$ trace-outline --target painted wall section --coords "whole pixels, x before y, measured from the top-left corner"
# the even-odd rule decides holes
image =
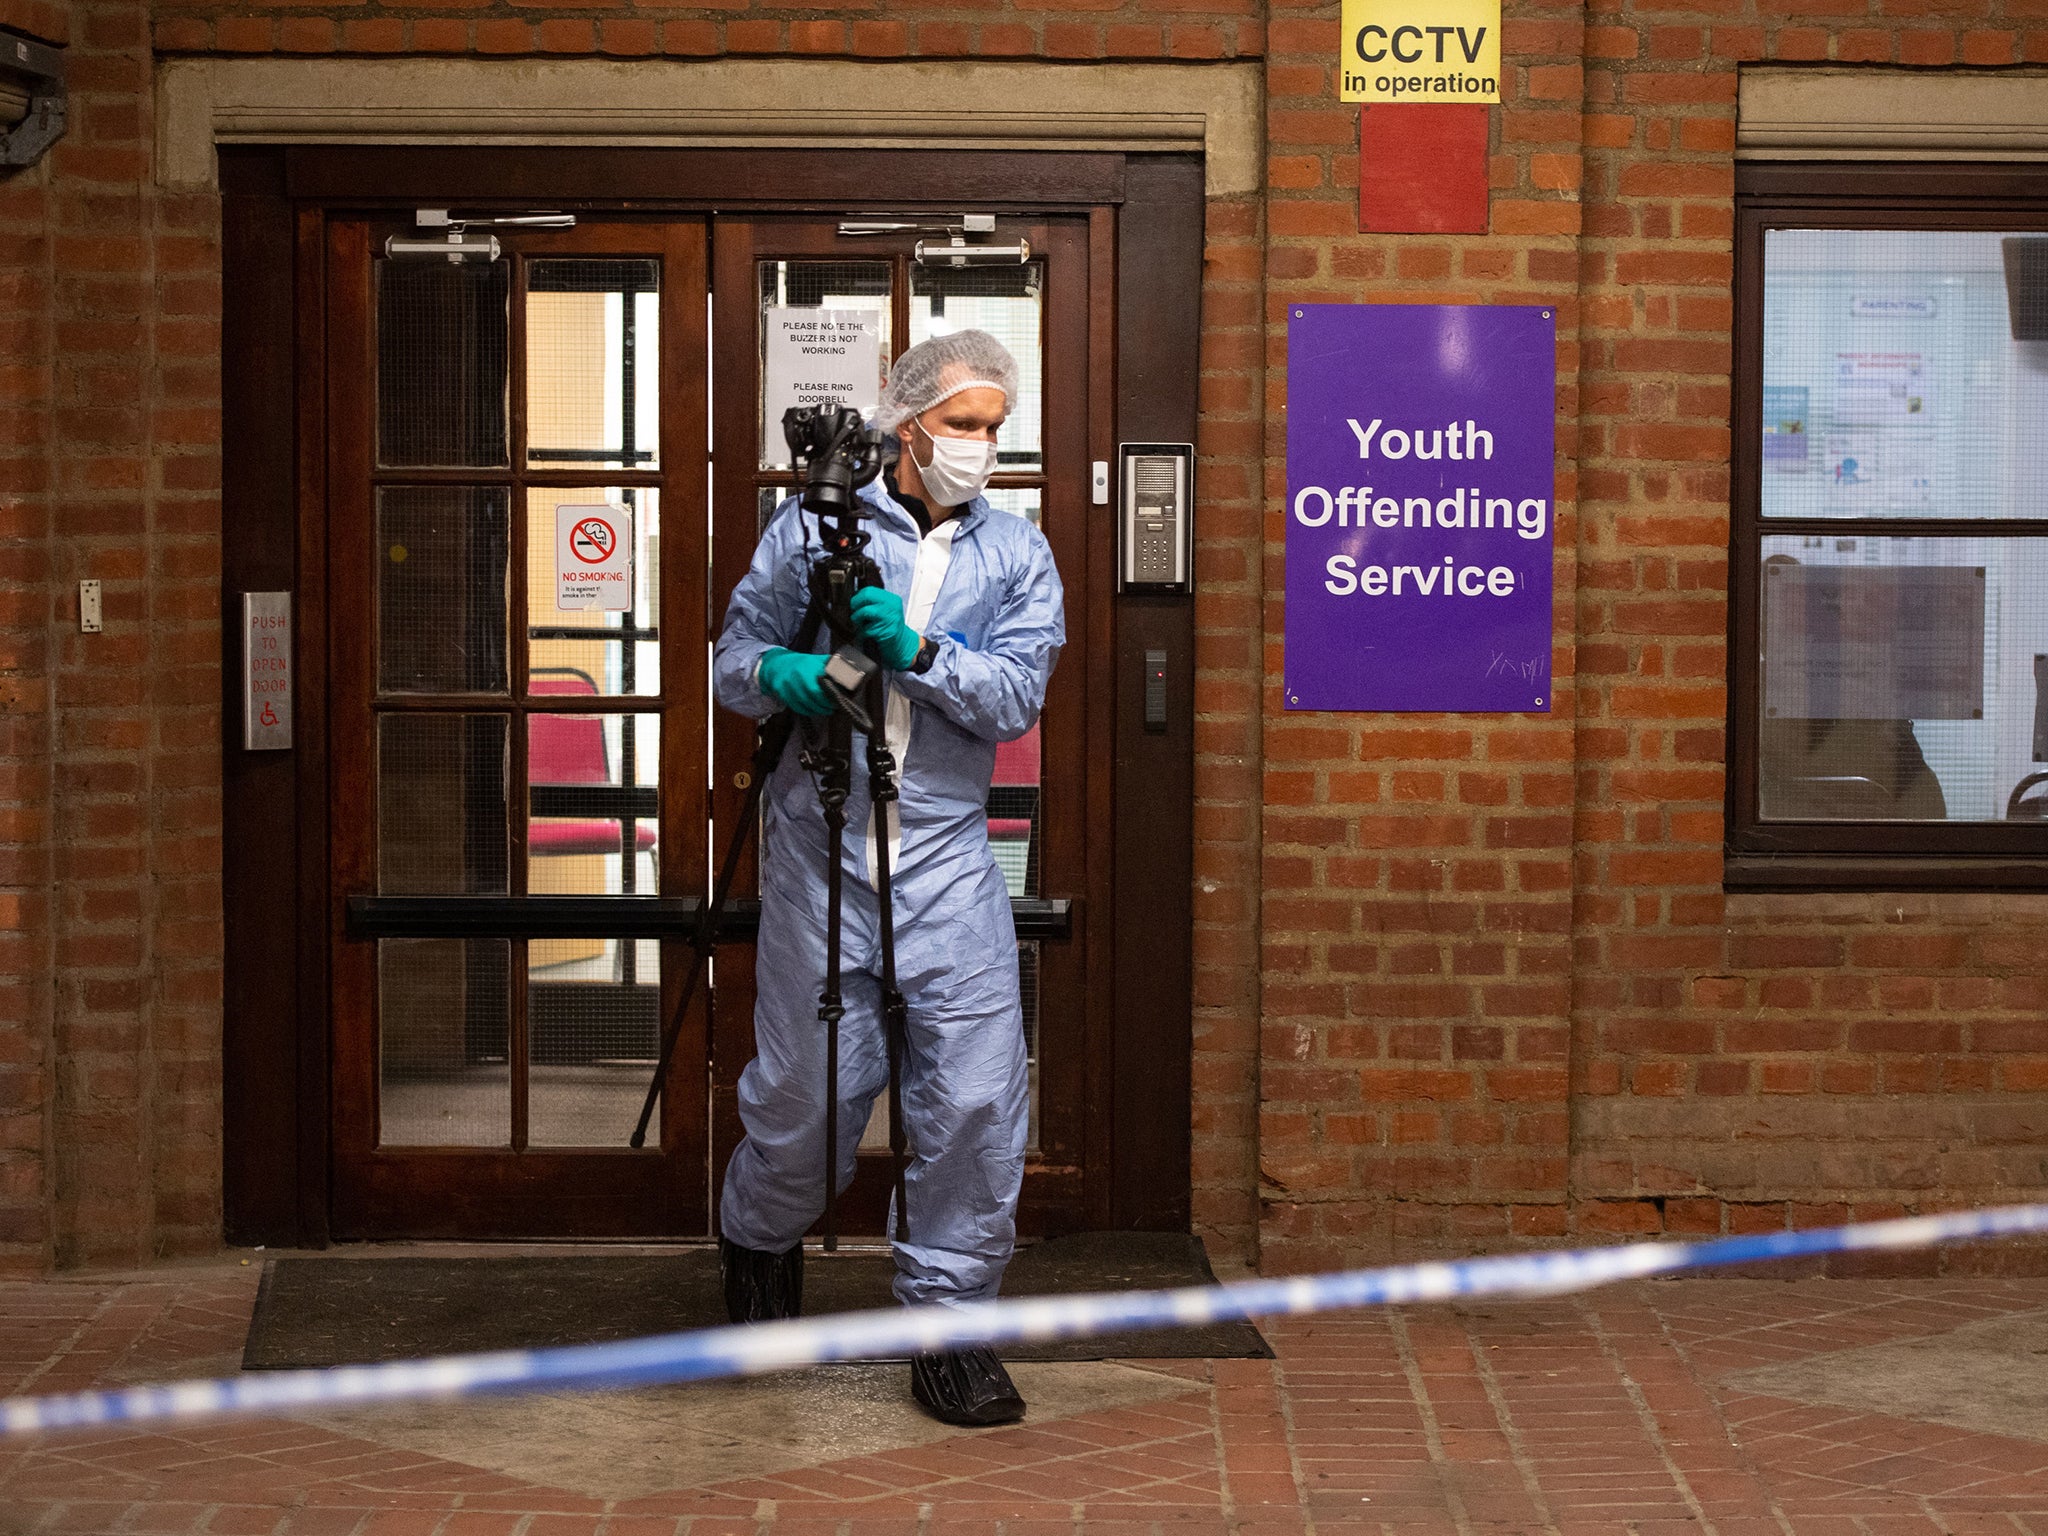
[[[1364,107],[1361,120],[1359,230],[1372,233],[1485,234],[1488,229],[1490,108],[1476,105],[1414,103]]]

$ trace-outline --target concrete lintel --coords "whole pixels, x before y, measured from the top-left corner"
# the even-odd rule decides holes
[[[1203,152],[1210,197],[1255,192],[1263,171],[1262,77],[1256,61],[1197,64],[1083,64],[758,59],[542,60],[274,58],[171,58],[158,63],[157,177],[165,186],[210,187],[215,183],[215,146],[226,142],[771,147],[1110,149]]]
[[[1746,159],[2016,160],[2048,160],[2048,72],[2036,69],[1958,71],[1880,67],[1817,68],[1756,67],[1742,70],[1739,82],[1737,156]]]

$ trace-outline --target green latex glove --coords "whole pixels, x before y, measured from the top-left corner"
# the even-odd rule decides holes
[[[870,587],[857,592],[851,603],[852,616],[859,631],[875,643],[881,660],[886,667],[900,671],[912,667],[922,644],[922,637],[905,623],[903,601],[884,588]]]
[[[827,658],[821,655],[797,653],[778,647],[767,652],[760,662],[757,678],[761,690],[773,700],[800,715],[815,717],[830,714],[835,706],[823,678]]]

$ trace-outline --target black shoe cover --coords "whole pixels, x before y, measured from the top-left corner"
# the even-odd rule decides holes
[[[722,1237],[719,1248],[721,1273],[729,1320],[736,1325],[801,1316],[803,1247],[801,1241],[783,1254],[745,1248]]]
[[[917,1402],[942,1423],[969,1427],[989,1426],[1016,1422],[1025,1416],[1026,1406],[1005,1368],[990,1348],[977,1346],[964,1349],[913,1355],[911,1363],[912,1390]]]

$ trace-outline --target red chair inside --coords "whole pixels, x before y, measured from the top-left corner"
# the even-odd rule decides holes
[[[992,782],[993,786],[1037,788],[1041,780],[1040,727],[1035,722],[1029,731],[1015,740],[997,743]],[[988,823],[988,835],[992,838],[1028,839],[1032,830],[1031,819],[992,816]]]
[[[528,716],[528,751],[529,783],[551,785],[611,785],[603,716],[534,713]],[[621,852],[621,831],[618,819],[538,819],[529,826],[529,852],[537,856],[608,854]],[[529,685],[532,695],[597,697],[599,691],[594,680],[578,669],[534,669]],[[643,820],[635,824],[635,845],[639,852],[649,852],[657,845],[658,829]]]

